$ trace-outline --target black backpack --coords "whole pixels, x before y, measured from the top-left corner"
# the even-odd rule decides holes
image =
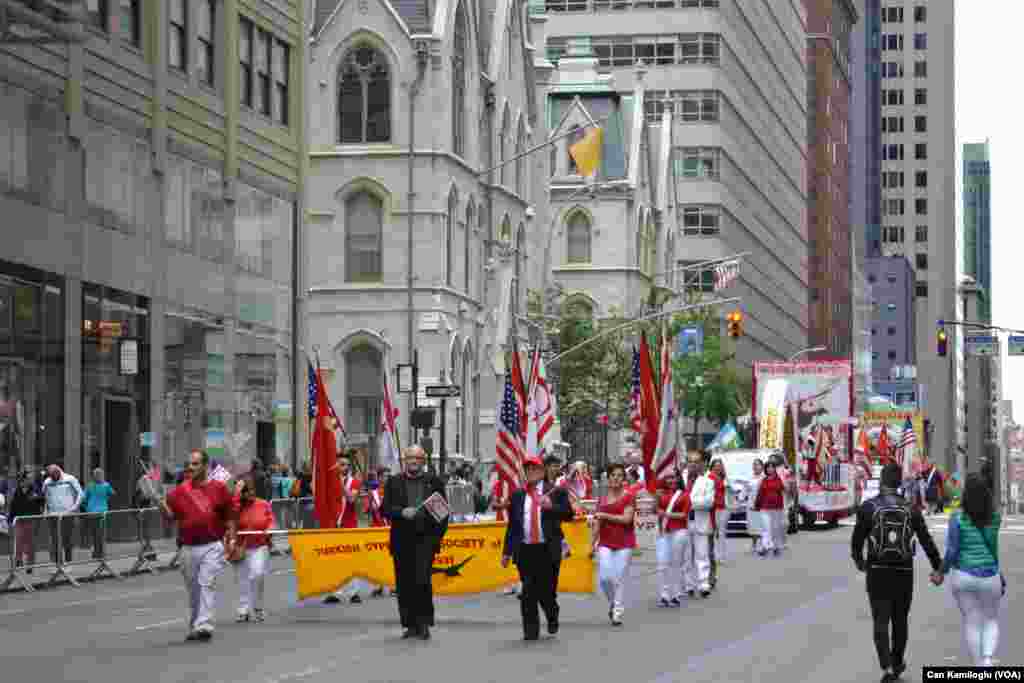
[[[869,537],[869,562],[885,565],[903,565],[912,561],[916,548],[915,534],[911,524],[911,513],[909,507],[904,504],[886,504],[877,506],[873,514],[871,531]]]

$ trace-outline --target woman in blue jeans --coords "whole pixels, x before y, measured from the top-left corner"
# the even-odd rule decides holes
[[[999,633],[998,612],[1005,585],[999,568],[998,535],[1001,520],[994,508],[992,496],[987,484],[981,475],[975,473],[967,477],[962,498],[962,511],[954,514],[950,519],[947,534],[945,559],[942,568],[943,573],[952,573],[951,579],[953,595],[962,614],[964,638],[975,666],[990,666],[998,644]]]

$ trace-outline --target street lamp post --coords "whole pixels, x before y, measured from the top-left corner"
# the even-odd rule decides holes
[[[824,351],[826,350],[826,346],[818,346],[814,347],[803,349],[794,354],[790,356],[787,362],[792,362],[802,355]]]

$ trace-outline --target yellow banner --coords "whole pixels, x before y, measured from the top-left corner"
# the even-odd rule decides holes
[[[295,565],[299,600],[335,591],[355,577],[379,585],[395,587],[394,563],[389,551],[389,528],[360,528],[292,531],[288,535]],[[516,583],[519,579],[515,564],[502,568],[501,559],[506,523],[451,524],[434,559],[432,581],[435,595],[459,595],[489,592]],[[590,554],[590,530],[583,519],[561,525],[571,549],[571,555],[562,561],[558,590],[563,593],[590,593],[594,591],[595,569]]]

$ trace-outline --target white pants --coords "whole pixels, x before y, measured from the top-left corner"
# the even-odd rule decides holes
[[[239,588],[239,597],[238,614],[248,614],[252,610],[262,610],[264,605],[264,595],[265,579],[269,566],[270,552],[267,546],[247,549],[244,559],[235,565],[235,573]]]
[[[682,596],[685,592],[687,582],[685,557],[691,554],[689,536],[686,529],[681,529],[665,534],[659,535],[656,542],[656,557],[661,586],[660,599],[669,600]]]
[[[696,590],[710,591],[710,534],[691,532],[690,537],[692,548],[692,558],[690,587]]]
[[[1001,580],[998,575],[984,578],[974,576],[959,570],[952,570],[952,592],[962,614],[963,623],[962,628],[967,647],[975,666],[991,666],[991,661],[998,644],[999,634],[998,614],[1002,595]]]
[[[780,551],[784,548],[785,538],[785,519],[783,510],[761,510],[759,514],[762,516],[762,520],[763,532],[761,538],[761,547],[764,552]]]
[[[224,546],[219,542],[196,546],[183,546],[181,554],[181,566],[186,588],[189,595],[189,632],[213,631],[213,621],[216,611],[217,589],[216,582],[225,567]]]
[[[727,549],[727,537],[728,523],[731,513],[727,510],[715,510],[716,529],[715,544],[715,551],[716,561],[721,563],[726,562],[728,558]]]
[[[621,618],[624,610],[624,590],[633,551],[629,548],[616,550],[599,546],[598,551],[599,584],[609,603],[615,619]]]

